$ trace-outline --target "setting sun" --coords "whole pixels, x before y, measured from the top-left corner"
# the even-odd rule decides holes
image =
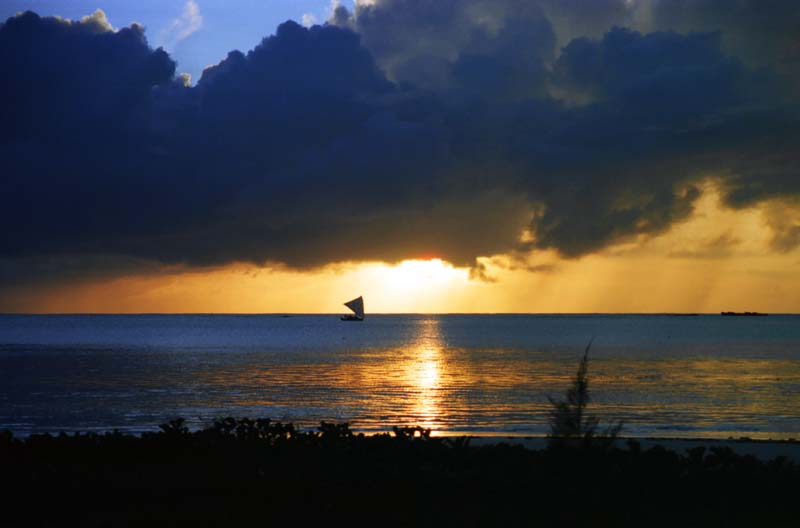
[[[355,271],[356,276],[361,277],[365,294],[371,298],[372,310],[379,312],[414,312],[447,311],[446,297],[454,291],[469,286],[469,270],[465,268],[456,268],[451,264],[437,258],[429,260],[406,260],[396,265],[378,264],[368,264]]]
[[[453,282],[468,279],[468,270],[456,268],[440,259],[436,258],[428,260],[408,260],[389,268],[384,271],[387,280],[393,283],[399,288],[406,290],[441,286]]]

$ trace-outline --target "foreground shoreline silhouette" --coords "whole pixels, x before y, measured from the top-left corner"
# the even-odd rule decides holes
[[[393,432],[369,436],[352,432],[348,424],[323,423],[314,431],[300,431],[292,425],[269,420],[227,418],[199,431],[190,431],[181,418],[162,425],[162,431],[135,436],[118,432],[77,434],[33,435],[21,440],[8,431],[0,433],[0,459],[6,488],[8,526],[57,525],[105,526],[162,525],[230,525],[240,522],[311,524],[376,524],[392,526],[447,525],[474,526],[510,525],[603,526],[676,525],[716,526],[790,525],[796,520],[794,498],[800,482],[800,466],[782,457],[766,461],[740,454],[726,447],[697,447],[683,454],[658,446],[646,449],[630,439],[625,448],[605,445],[601,448],[558,446],[535,450],[501,442],[491,445],[473,446],[469,437],[433,437],[430,430],[419,427],[394,427]],[[28,500],[47,507],[24,507]]]

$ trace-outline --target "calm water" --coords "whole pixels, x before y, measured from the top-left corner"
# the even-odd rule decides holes
[[[322,421],[350,421],[357,430],[373,431],[396,425],[423,425],[443,434],[546,435],[548,396],[561,396],[588,341],[594,336],[590,369],[591,410],[603,420],[622,419],[627,436],[800,438],[800,316],[747,317],[458,315],[430,316],[372,316],[362,323],[343,323],[335,316],[247,316],[143,315],[139,316],[0,316],[0,429],[8,428],[19,434],[97,429],[151,430],[167,420],[182,415],[196,428],[224,416],[268,417],[310,427]]]

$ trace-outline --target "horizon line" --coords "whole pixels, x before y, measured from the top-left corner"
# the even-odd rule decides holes
[[[180,316],[190,315],[195,316],[340,316],[346,312],[340,312],[0,312],[0,316],[152,316],[156,315],[165,316],[171,315]],[[701,312],[696,312],[376,312],[368,314],[369,317],[376,316],[436,316],[453,315],[476,316],[499,315],[545,316],[630,316],[634,315],[651,316],[694,316],[719,315],[730,311]],[[800,315],[800,312],[769,312],[747,311],[741,312],[731,311],[736,314],[787,315]]]

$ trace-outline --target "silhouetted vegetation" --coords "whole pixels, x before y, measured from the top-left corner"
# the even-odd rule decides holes
[[[123,433],[36,435],[20,440],[8,432],[0,433],[0,465],[5,486],[3,526],[63,526],[242,525],[253,526],[288,525],[489,526],[543,525],[548,526],[793,526],[796,521],[795,496],[800,484],[800,468],[782,457],[766,463],[724,448],[697,448],[684,455],[658,447],[644,451],[635,441],[626,448],[531,450],[512,445],[470,446],[467,439],[438,438],[422,427],[396,427],[393,432],[368,436],[353,432],[347,424],[322,423],[316,431],[300,431],[292,425],[274,421],[226,418],[201,431],[189,431],[181,419],[165,424],[160,432],[132,436]]]
[[[598,434],[599,419],[588,414],[586,409],[590,401],[590,397],[588,389],[588,355],[592,342],[590,341],[585,350],[577,371],[576,375],[567,391],[565,400],[557,400],[547,397],[554,408],[550,411],[550,425],[549,446],[554,447],[582,447],[587,448],[598,447],[607,448],[612,445],[622,428],[622,421],[612,425]]]

